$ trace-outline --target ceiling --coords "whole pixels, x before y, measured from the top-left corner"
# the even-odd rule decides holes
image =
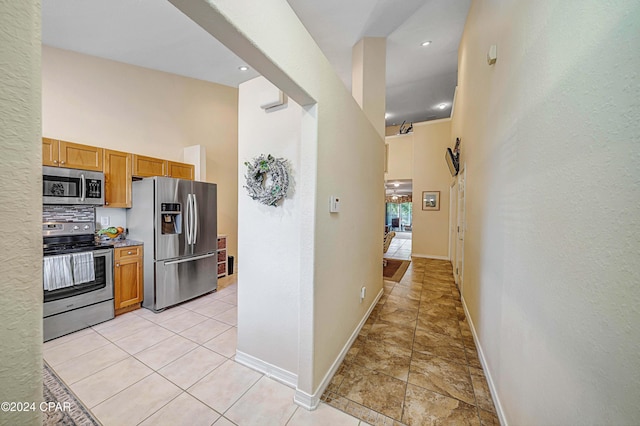
[[[411,195],[413,190],[412,187],[412,179],[400,179],[398,180],[391,180],[385,181],[385,195],[389,196],[398,195],[398,196]]]
[[[387,37],[386,95],[387,125],[431,120],[450,116],[452,102],[457,79],[457,50],[471,0],[287,0],[329,60],[347,88],[351,87],[351,48],[363,37]],[[42,42],[46,45],[162,71],[236,87],[241,83],[258,76],[255,70],[239,71],[244,62],[182,13],[166,0],[47,0],[42,2]],[[431,41],[430,46],[422,47],[423,41]]]

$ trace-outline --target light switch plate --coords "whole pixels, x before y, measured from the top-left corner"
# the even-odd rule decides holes
[[[106,227],[108,227],[110,222],[108,215],[107,217],[100,217],[100,223],[103,228]]]

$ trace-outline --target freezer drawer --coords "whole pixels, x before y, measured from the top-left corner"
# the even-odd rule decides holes
[[[152,295],[147,296],[147,289],[145,289],[144,307],[157,311],[194,298],[217,289],[217,252],[213,252],[202,255],[155,262],[155,284]]]

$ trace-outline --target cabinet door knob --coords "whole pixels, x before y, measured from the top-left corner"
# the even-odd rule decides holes
[[[106,203],[105,201],[105,205],[109,205],[109,204],[108,200]]]
[[[60,164],[64,165],[65,163],[65,161],[60,161]]]
[[[119,267],[121,265],[118,263],[117,262],[116,267]]]
[[[128,251],[127,254],[130,255],[132,254],[132,251]]]
[[[58,160],[53,160],[53,164],[58,164]]]

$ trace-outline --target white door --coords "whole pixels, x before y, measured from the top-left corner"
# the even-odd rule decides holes
[[[462,291],[463,283],[464,243],[465,219],[465,181],[466,173],[464,169],[462,169],[458,176],[457,219],[457,225],[456,258],[456,262],[454,270],[454,274],[456,278],[456,282],[460,291]]]

